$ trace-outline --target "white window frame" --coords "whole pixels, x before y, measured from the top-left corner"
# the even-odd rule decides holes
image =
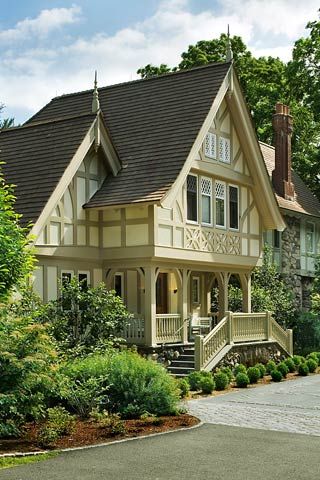
[[[191,288],[191,294],[192,304],[195,305],[199,305],[200,303],[200,277],[196,276],[194,276],[192,277]],[[196,298],[194,298],[194,285],[196,285]]]
[[[214,185],[214,195],[215,203],[214,201],[215,209],[215,227],[221,229],[226,229],[226,220],[227,200],[227,186],[226,182],[223,182],[219,180],[215,180]],[[224,225],[221,225],[217,224],[217,199],[222,199],[223,198],[217,197],[216,192],[216,187],[217,183],[224,185],[224,199],[223,197],[224,203]]]
[[[197,225],[199,225],[199,186],[198,175],[191,173],[190,172],[187,176],[187,177],[192,176],[196,178],[196,183],[197,187],[196,198],[197,218],[197,221],[192,220],[188,219],[188,191],[187,178],[186,180],[186,222],[190,224]]]
[[[113,288],[116,292],[115,285],[116,276],[121,278],[121,293],[120,297],[124,302],[124,272],[115,272],[113,279]]]
[[[231,143],[229,138],[223,136],[219,136],[219,148],[218,157],[220,162],[224,164],[230,165],[231,163]],[[226,145],[228,145],[229,153],[229,159],[227,162],[226,157]],[[222,155],[221,152],[221,145],[222,147]]]
[[[239,231],[240,225],[240,219],[239,214],[240,210],[240,206],[239,201],[240,203],[240,197],[239,186],[237,185],[232,184],[228,184],[228,219],[229,229],[232,231]],[[236,188],[237,190],[237,198],[238,216],[238,228],[234,228],[230,226],[230,187]]]
[[[305,225],[305,235],[306,249],[306,253],[310,255],[314,255],[316,252],[316,234],[315,223],[313,222],[307,221]],[[312,250],[308,250],[307,232],[308,228],[307,230],[308,225],[312,225]]]
[[[212,203],[213,195],[213,185],[212,178],[203,176],[202,177],[201,175],[199,184],[200,188],[199,194],[200,204],[200,220],[202,225],[207,226],[212,226],[213,222],[213,201]],[[203,221],[202,218],[202,199],[203,195],[210,198],[210,222],[208,223]],[[210,182],[211,193],[210,194],[202,193],[202,179],[206,180]]]
[[[206,135],[204,143],[204,153],[206,158],[217,160],[217,136],[216,134],[212,132],[208,132]],[[207,151],[207,148],[207,140],[208,138],[209,147]]]

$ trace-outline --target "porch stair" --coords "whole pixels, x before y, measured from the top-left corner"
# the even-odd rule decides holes
[[[195,355],[194,344],[190,343],[188,347],[184,349],[183,353],[177,359],[173,359],[167,369],[169,373],[177,378],[183,378],[187,376],[191,372],[195,370]]]

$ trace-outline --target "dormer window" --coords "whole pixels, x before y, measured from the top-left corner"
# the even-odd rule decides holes
[[[214,133],[208,132],[208,133],[205,138],[205,156],[209,158],[215,159],[217,158],[217,154],[216,150],[217,150],[216,146],[217,142],[216,140],[216,136]]]

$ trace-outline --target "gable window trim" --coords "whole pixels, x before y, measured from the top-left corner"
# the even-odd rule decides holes
[[[229,222],[228,220],[229,228],[230,230],[239,232],[240,226],[240,219],[239,215],[240,209],[240,203],[239,205],[240,199],[240,190],[238,185],[232,184],[228,184],[228,208]],[[237,203],[236,201],[237,209],[237,217],[236,215],[237,221],[237,227],[232,227],[231,224],[231,200],[230,189],[232,188],[236,189],[237,193]]]
[[[213,210],[212,206],[213,202],[213,189],[212,184],[213,186],[212,178],[204,176],[200,176],[200,189],[199,193],[200,201],[201,221],[201,225],[211,227],[213,226]],[[204,209],[203,206],[203,197],[208,198],[209,198],[209,222],[204,221],[203,218]],[[208,182],[209,188],[209,193],[205,192],[203,192],[203,181]]]
[[[227,186],[226,182],[218,180],[215,180],[214,196],[215,200],[215,227],[219,229],[223,229],[226,230],[227,228],[226,213],[227,215],[226,209],[227,211],[226,204],[226,198]],[[222,201],[223,203],[223,224],[218,223],[218,205],[221,203],[217,201]],[[223,196],[217,196],[217,185],[219,185],[223,186],[223,190],[224,194]]]
[[[186,196],[187,216],[186,221],[188,224],[199,225],[199,188],[198,175],[197,175],[193,173],[189,173],[187,176],[186,185]],[[196,220],[190,219],[189,216],[190,211],[189,210],[189,199],[191,198],[190,202],[195,202],[195,205],[192,206],[192,210],[196,207],[196,211],[191,213],[196,213]],[[195,184],[196,188],[195,191],[188,189],[188,179],[193,176],[196,180],[195,179]],[[192,198],[187,196],[189,191],[189,195],[192,194]]]

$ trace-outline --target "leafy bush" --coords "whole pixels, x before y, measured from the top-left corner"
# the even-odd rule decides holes
[[[225,390],[228,386],[230,382],[229,379],[228,375],[222,371],[219,372],[218,372],[214,375],[214,379],[216,387],[216,390],[221,391],[221,390]]]
[[[286,364],[285,362],[282,362],[277,365],[277,370],[280,371],[283,377],[286,378],[287,374],[289,373],[289,369]]]
[[[276,369],[276,364],[273,360],[269,360],[266,365],[266,370],[268,374],[271,374],[272,371]]]
[[[247,374],[242,372],[239,372],[236,376],[236,383],[237,387],[242,388],[246,388],[250,382],[249,378]]]
[[[115,414],[113,414],[108,417],[109,420],[108,425],[111,435],[115,436],[120,435],[124,435],[126,432],[126,428],[125,423],[121,420],[119,415]]]
[[[189,393],[190,389],[189,383],[185,378],[178,380],[178,387],[180,391],[180,397],[183,398],[187,397]]]
[[[301,312],[298,316],[297,315],[293,324],[294,340],[294,350],[299,353],[304,354],[308,353],[317,349],[320,344],[320,311],[315,312]]]
[[[231,368],[229,367],[223,367],[219,370],[222,372],[226,374],[229,380],[229,384],[231,382],[233,378],[233,374]]]
[[[241,364],[237,365],[234,369],[234,374],[236,377],[238,373],[245,373],[246,375],[247,370],[245,365]]]
[[[110,358],[108,375],[108,381],[109,387],[108,391],[109,403],[108,409],[112,412],[122,413],[129,404],[135,405],[140,408],[141,413],[148,412],[155,415],[176,414],[179,400],[179,391],[175,379],[172,378],[163,367],[152,361],[144,359],[137,354],[129,351],[125,351],[115,355]]]
[[[260,373],[260,378],[263,378],[266,374],[266,368],[262,363],[258,363],[254,366],[259,369]]]
[[[56,442],[60,437],[64,435],[69,434],[73,431],[75,423],[75,418],[68,413],[64,408],[59,406],[57,407],[47,409],[47,419],[39,431],[37,438],[39,445],[46,447]]]
[[[310,373],[314,373],[316,371],[318,364],[313,358],[310,358],[306,360],[306,363],[308,367]]]
[[[251,384],[256,383],[257,383],[261,376],[260,371],[260,369],[256,367],[249,367],[247,371],[247,373],[249,380]]]
[[[296,366],[292,358],[289,357],[284,361],[286,365],[287,366],[290,373],[294,373],[296,369]]]
[[[307,376],[309,373],[309,368],[307,363],[305,361],[304,363],[300,363],[298,368],[298,372],[300,376]]]
[[[280,382],[283,378],[283,376],[280,370],[276,369],[275,369],[273,370],[272,370],[270,374],[272,378],[273,381],[276,382]]]
[[[306,358],[308,359],[310,358],[314,359],[317,363],[319,366],[320,360],[320,353],[318,352],[310,352],[312,353],[308,354]]]
[[[187,381],[189,382],[190,388],[192,391],[196,391],[201,389],[201,388],[200,384],[203,377],[202,373],[198,371],[194,371],[188,374]]]
[[[48,400],[55,392],[57,383],[57,374],[55,365],[56,353],[45,326],[33,323],[30,318],[17,318],[3,309],[0,313],[0,395],[1,400],[0,417],[0,436],[18,435],[20,427],[26,420],[37,419],[44,416]]]
[[[299,355],[294,355],[292,358],[292,359],[296,366],[299,366],[300,363],[302,363],[303,357]]]
[[[215,387],[215,383],[211,375],[211,378],[208,376],[202,376],[202,381],[201,379],[200,385],[201,389],[204,394],[211,394]]]

